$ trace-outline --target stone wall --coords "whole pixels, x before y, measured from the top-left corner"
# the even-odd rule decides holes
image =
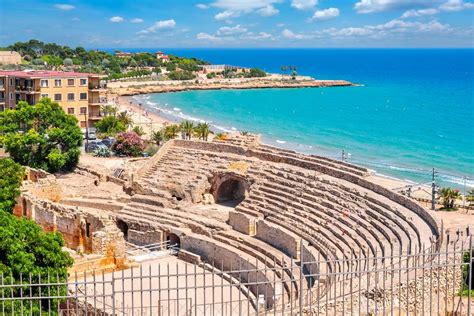
[[[283,252],[287,255],[296,259],[299,259],[300,253],[300,239],[293,234],[285,230],[279,226],[275,225],[269,223],[264,220],[258,220],[256,223],[256,233],[255,237],[269,244]]]
[[[230,211],[229,214],[229,223],[232,227],[235,230],[242,233],[247,235],[254,236],[256,231],[256,218],[251,217],[243,213],[234,211]]]
[[[245,283],[269,282],[265,284],[252,284],[248,286],[249,290],[257,297],[260,295],[264,295],[266,302],[267,308],[271,308],[276,300],[281,296],[283,290],[280,284],[274,285],[272,276],[264,274],[263,266],[255,266],[255,260],[245,260],[247,256],[236,249],[230,249],[230,247],[220,242],[193,234],[181,235],[181,248],[189,252],[199,255],[204,262],[207,262],[220,269],[225,271],[240,270],[245,270],[249,272],[231,275]]]
[[[19,199],[14,211],[14,215],[27,218],[33,220],[42,227],[44,231],[51,232],[56,231],[62,234],[67,247],[85,253],[95,253],[105,255],[124,256],[125,250],[125,243],[122,232],[118,229],[113,220],[108,214],[97,214],[75,207],[69,207],[50,201],[40,199],[30,193],[23,192]]]

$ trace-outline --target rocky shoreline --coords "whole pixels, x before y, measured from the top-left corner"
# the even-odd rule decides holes
[[[309,88],[332,87],[355,86],[357,85],[345,80],[311,80],[297,81],[257,80],[252,81],[238,82],[217,82],[199,83],[181,82],[175,83],[151,81],[145,82],[113,82],[108,84],[109,88],[116,94],[122,96],[131,96],[140,94],[177,92],[193,90],[214,90],[237,89],[261,89],[284,88]]]

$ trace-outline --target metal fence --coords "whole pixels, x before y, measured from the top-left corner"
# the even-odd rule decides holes
[[[142,263],[133,268],[107,273],[103,271],[70,275],[67,280],[52,274],[40,276],[28,275],[0,275],[0,315],[217,315],[472,315],[471,298],[474,279],[472,238],[463,241],[459,239],[447,241],[441,250],[426,249],[400,254],[365,257],[360,253],[352,253],[341,259],[318,258],[312,261],[285,259],[261,262],[239,261],[231,264],[229,269],[224,269],[224,263],[190,264],[172,257],[167,263],[151,262]]]

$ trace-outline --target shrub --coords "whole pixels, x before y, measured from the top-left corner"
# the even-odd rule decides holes
[[[124,132],[126,133],[121,133],[117,135],[116,142],[113,144],[112,149],[116,154],[120,155],[124,155],[128,156],[137,157],[142,155],[145,148],[144,141],[134,132]]]
[[[111,153],[110,149],[101,147],[94,151],[94,156],[97,157],[110,157],[111,155]]]

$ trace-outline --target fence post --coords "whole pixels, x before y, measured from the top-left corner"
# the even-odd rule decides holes
[[[472,279],[472,259],[473,261],[472,252],[472,236],[470,236],[469,241],[469,254],[468,273],[468,315],[471,315],[471,305],[472,299],[471,295]]]
[[[115,270],[112,271],[111,283],[112,282],[111,287],[111,291],[112,309],[112,315],[114,316],[115,314]],[[132,281],[133,283],[133,280]]]
[[[304,265],[304,258],[303,243],[303,239],[300,239],[300,275],[299,294],[299,315],[302,315],[303,311],[303,287],[304,271],[303,273]]]

